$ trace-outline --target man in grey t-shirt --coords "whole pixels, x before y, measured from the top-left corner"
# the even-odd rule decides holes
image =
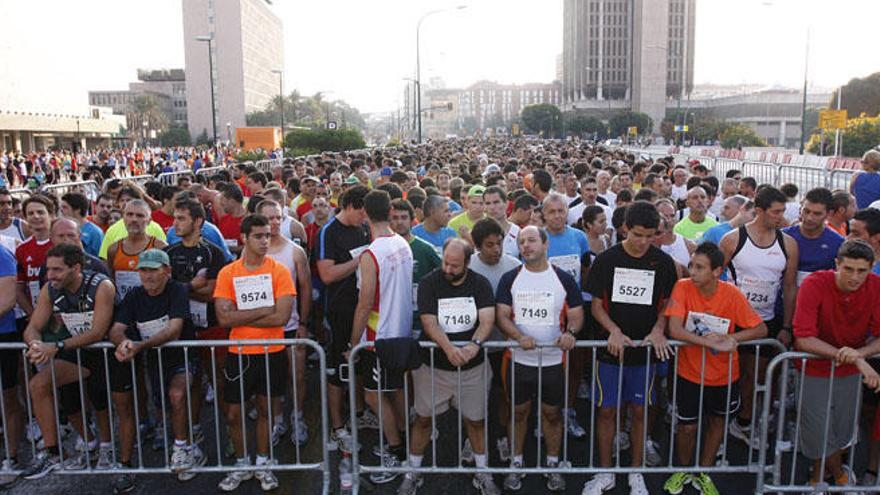
[[[475,272],[487,278],[491,284],[494,294],[497,290],[501,277],[506,273],[520,266],[521,262],[517,259],[502,252],[503,246],[504,232],[500,224],[492,218],[485,218],[476,222],[471,233],[477,252],[472,255],[469,268]],[[510,407],[501,382],[503,349],[499,347],[489,348],[488,354],[493,373],[492,389],[498,392],[495,396],[498,405],[499,420],[504,432],[508,431],[508,425],[510,417]],[[510,458],[509,440],[505,435],[496,440],[500,458],[506,463]],[[502,341],[506,340],[496,325],[487,341]]]

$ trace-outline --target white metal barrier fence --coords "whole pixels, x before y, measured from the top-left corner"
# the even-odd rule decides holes
[[[600,466],[596,459],[597,447],[591,440],[597,430],[597,407],[589,406],[586,445],[573,446],[566,434],[569,420],[567,414],[562,414],[561,423],[562,436],[558,465],[550,466],[542,463],[542,439],[546,439],[543,429],[543,414],[536,414],[536,441],[532,444],[527,440],[523,447],[528,449],[534,444],[536,463],[534,467],[506,465],[495,465],[480,469],[464,465],[462,449],[462,410],[458,408],[455,420],[458,447],[455,452],[439,451],[437,430],[439,419],[436,410],[435,355],[440,349],[433,343],[422,342],[421,346],[429,352],[429,360],[423,364],[431,371],[430,389],[415,389],[413,394],[428,393],[432,403],[431,426],[435,432],[431,437],[429,452],[424,452],[425,464],[417,468],[410,466],[403,458],[400,465],[389,465],[380,458],[378,464],[366,464],[357,448],[352,448],[354,493],[358,493],[362,474],[385,473],[452,474],[498,473],[579,475],[605,473],[668,473],[685,472],[754,474],[769,468],[758,462],[754,450],[744,446],[735,453],[725,434],[719,452],[718,464],[711,466],[700,466],[698,454],[693,464],[682,466],[674,462],[678,417],[673,411],[671,426],[663,438],[655,438],[662,444],[665,461],[653,466],[648,464],[646,455],[649,432],[646,426],[640,442],[642,463],[638,466],[622,466],[622,449],[619,442],[614,448],[615,460],[612,466]],[[491,409],[490,404],[489,363],[492,352],[515,351],[519,345],[511,342],[487,342],[480,351],[486,363],[480,375],[483,433],[484,452],[488,454]],[[589,397],[595,398],[601,393],[596,378],[599,350],[607,347],[607,341],[578,341],[575,350],[587,353],[586,370],[592,373]],[[757,419],[761,410],[759,404],[765,403],[765,388],[757,380],[753,387],[749,445],[758,442]],[[660,388],[660,379],[654,364],[659,364],[650,347],[641,347],[647,355],[645,370],[646,375],[644,397],[649,397],[654,388]],[[756,355],[767,356],[784,351],[784,347],[774,338],[740,343],[740,348],[752,348]],[[709,413],[702,408],[705,385],[701,378],[699,410],[697,417],[696,448],[698,453],[705,438],[704,425]],[[510,405],[510,426],[516,421],[515,407],[516,367],[511,367],[505,398]],[[383,419],[383,395],[392,391],[380,391],[376,413],[379,418],[378,448],[372,451],[386,453]],[[572,351],[566,351],[562,366],[564,377],[562,407],[569,407],[569,365]],[[352,349],[346,364],[350,370],[354,370],[361,355],[370,348],[370,343],[362,343]],[[676,352],[666,371],[667,381],[678,376],[678,349],[685,344],[670,341]],[[617,407],[614,413],[614,432],[621,432],[626,419],[623,407]],[[402,387],[406,418],[410,417],[410,382],[404,378]],[[672,380],[669,400],[673,405],[677,403],[679,380]],[[407,454],[410,446],[412,427],[407,419],[403,439]],[[542,373],[537,373],[537,403],[543,403]],[[458,401],[462,402],[462,371],[459,367],[456,372]],[[623,366],[618,366],[617,397],[621,397]],[[724,433],[734,419],[728,410],[723,417]],[[539,368],[546,350],[554,345],[539,345]],[[642,410],[644,424],[648,424],[649,408],[645,406]],[[372,372],[374,377],[382,377],[381,363]],[[517,452],[515,437],[511,435],[510,452]],[[733,354],[728,354],[728,374],[733,368]],[[349,387],[350,402],[356,401],[355,388]],[[358,433],[354,428],[352,445],[359,446]],[[726,387],[727,401],[731,402],[732,384]],[[703,367],[709,350],[702,348]],[[756,358],[753,376],[758,377],[758,362]],[[356,421],[355,410],[351,409],[351,421]],[[361,378],[370,371],[361,369]]]
[[[56,367],[47,365],[35,373],[29,364],[23,365],[24,374],[22,383],[30,385],[38,373],[48,374],[51,381],[55,437],[62,461],[80,456],[81,464],[70,463],[54,473],[63,475],[78,474],[98,475],[139,474],[171,474],[169,437],[174,413],[171,383],[165,373],[175,372],[162,365],[170,351],[182,349],[185,381],[186,435],[191,445],[200,444],[208,459],[206,465],[189,468],[187,473],[246,471],[312,471],[321,474],[322,494],[329,494],[330,478],[327,429],[326,363],[323,348],[310,338],[244,341],[212,340],[170,342],[144,352],[128,363],[119,363],[114,355],[115,348],[109,341],[68,352],[67,358],[56,356],[50,363],[63,359],[77,365],[78,375],[72,383],[57,386]],[[242,376],[251,364],[252,356],[260,356],[265,364],[265,391],[273,391],[272,376],[269,370],[269,346],[282,346],[287,375],[284,379],[291,407],[296,408],[296,398],[306,391],[297,389],[305,364],[293,349],[307,347],[318,356],[320,384],[320,425],[313,425],[320,448],[308,456],[304,446],[294,443],[292,452],[275,447],[270,439],[268,444],[270,464],[244,467],[224,464],[224,436],[229,439],[226,429],[227,411],[222,411],[219,394],[210,408],[202,407],[200,417],[194,412],[202,403],[200,398],[203,374],[218,395],[228,381],[238,390],[244,453],[248,452],[249,429],[246,422],[249,407]],[[109,431],[101,431],[102,423],[98,421],[98,436],[111,444],[111,469],[95,469],[92,465],[97,456],[88,450],[78,453],[62,436],[61,415],[70,410],[80,409],[67,416],[71,424],[92,439],[95,433],[89,431],[89,419],[99,415],[96,404],[106,404]],[[112,384],[121,377],[117,373],[130,374],[129,406],[134,416],[134,434],[133,445],[124,445],[121,423],[124,418],[117,414],[120,426],[113,420],[119,394]],[[141,412],[150,408],[154,409],[147,414],[164,426],[158,448],[161,460],[146,450],[147,443],[139,426],[146,420]],[[0,416],[4,432],[11,432],[6,413],[23,404],[8,404],[4,395],[0,395]],[[27,421],[35,418],[35,405],[30,386],[23,386],[24,405]],[[25,364],[27,348],[24,343],[0,343],[0,351],[13,351]],[[272,438],[273,418],[279,415],[273,409],[273,400],[268,400],[268,436]],[[237,359],[238,378],[230,378],[223,362],[228,362]],[[122,449],[133,449],[129,467],[118,464]],[[84,361],[98,363],[96,375],[84,376]],[[0,459],[9,462],[12,449],[8,433],[3,442],[5,453]],[[37,438],[30,437],[30,455],[35,455],[41,450]],[[213,423],[213,442],[207,440],[211,433],[202,434],[202,423]],[[240,354],[245,346],[262,348],[262,354]],[[22,470],[4,471],[4,463],[0,468],[0,475],[18,475]],[[101,398],[92,395],[98,391],[105,393]],[[293,422],[294,435],[300,423]],[[145,375],[146,361],[151,367]],[[4,378],[0,373],[0,384]]]

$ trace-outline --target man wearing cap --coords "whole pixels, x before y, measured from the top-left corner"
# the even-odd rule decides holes
[[[314,220],[314,216],[311,212],[312,206],[312,201],[316,195],[317,187],[320,181],[317,177],[311,176],[307,176],[302,178],[300,185],[300,194],[294,200],[292,206],[294,210],[296,218],[305,224],[311,224]]]
[[[174,438],[170,467],[182,482],[191,479],[196,475],[188,470],[204,465],[207,458],[189,436],[187,386],[191,388],[189,395],[194,402],[202,395],[193,377],[198,376],[199,362],[196,352],[185,354],[182,348],[169,348],[154,352],[145,352],[168,342],[180,339],[193,340],[195,335],[189,308],[189,292],[186,285],[171,278],[170,258],[167,253],[159,249],[148,249],[139,254],[137,268],[141,285],[131,289],[116,310],[109,337],[116,346],[115,358],[121,363],[130,363],[138,354],[145,355],[147,372],[155,396],[161,394],[160,390],[167,391],[171,412],[171,421]],[[120,421],[133,421],[132,391],[113,394],[121,395],[125,405],[119,413]],[[162,403],[163,397],[155,397],[156,403]],[[116,405],[121,399],[114,396]],[[126,409],[130,414],[123,414]]]
[[[485,191],[484,187],[480,185],[474,185],[469,188],[465,204],[466,210],[454,217],[450,220],[448,226],[454,230],[460,236],[466,239],[470,239],[470,231],[475,223],[485,216],[483,200],[483,195]]]

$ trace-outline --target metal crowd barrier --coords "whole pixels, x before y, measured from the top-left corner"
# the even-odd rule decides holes
[[[275,165],[280,165],[283,163],[283,159],[277,158],[279,159],[269,159],[256,161],[255,165],[259,170],[263,172],[270,173],[272,169]]]
[[[16,197],[23,200],[32,195],[34,192],[27,188],[14,188],[9,190],[10,196]]]
[[[207,167],[199,168],[196,172],[197,176],[199,174],[206,174],[204,175],[216,173],[221,170],[225,170],[228,168],[220,166],[216,166],[218,167]]]
[[[621,465],[621,444],[616,444],[616,460],[611,467],[599,467],[596,457],[597,447],[593,441],[597,425],[597,408],[590,403],[586,445],[573,446],[568,437],[568,416],[562,412],[560,463],[554,467],[543,465],[542,449],[542,414],[536,414],[537,433],[535,442],[537,465],[533,467],[491,466],[481,469],[464,465],[462,458],[462,442],[464,437],[461,409],[457,411],[457,451],[453,459],[446,451],[438,453],[437,434],[432,435],[421,468],[412,468],[404,458],[398,467],[365,464],[357,448],[352,448],[353,478],[353,493],[358,494],[361,474],[390,472],[397,473],[444,474],[509,473],[533,474],[662,473],[689,472],[693,473],[748,474],[762,473],[768,469],[749,448],[744,463],[731,464],[727,428],[733,419],[729,412],[724,417],[724,437],[719,450],[720,458],[715,466],[699,466],[700,451],[704,435],[703,420],[707,417],[700,399],[696,439],[696,452],[693,465],[677,466],[674,458],[678,420],[673,411],[667,447],[663,451],[666,464],[648,467],[646,441],[650,438],[648,424],[648,407],[644,407],[645,434],[642,440],[642,465],[635,467]],[[490,409],[489,404],[489,349],[515,352],[519,345],[513,342],[486,342],[481,351],[486,362],[482,376],[483,432],[485,453],[489,456]],[[598,350],[607,347],[607,341],[577,341],[576,348],[590,354],[584,370],[591,371],[590,399],[597,397]],[[763,400],[765,412],[769,406],[765,398],[766,386],[754,383],[749,444],[758,440],[757,420]],[[438,417],[436,413],[434,359],[439,347],[432,342],[420,342],[421,346],[430,350],[430,360],[423,364],[431,369],[432,427],[437,432]],[[757,355],[784,352],[784,347],[774,338],[740,343],[739,347],[753,347]],[[669,365],[666,379],[673,379],[671,404],[676,405],[678,390],[677,375],[678,368],[677,349],[687,344],[669,341],[676,352]],[[403,445],[409,455],[410,437],[410,384],[404,379],[403,393],[407,419]],[[569,402],[569,350],[563,360],[563,409]],[[377,416],[379,420],[379,452],[385,452],[382,397],[383,391],[379,391]],[[514,394],[516,379],[514,368],[510,368],[509,380],[510,425],[515,424]],[[363,342],[350,351],[347,367],[354,371],[359,355],[372,344]],[[620,432],[625,421],[626,407],[617,407],[615,415],[615,431]],[[642,347],[648,355],[646,373],[652,365],[658,363],[651,347]],[[645,397],[650,393],[649,387],[659,388],[661,380],[646,380]],[[542,374],[538,372],[537,402],[542,403]],[[617,397],[621,397],[623,367],[619,367]],[[352,445],[359,446],[357,428],[352,428]],[[349,399],[353,405],[356,398],[355,387],[349,386]],[[539,345],[539,365],[543,358],[543,350],[556,345]],[[516,450],[515,439],[510,437],[511,460]],[[462,384],[461,371],[459,367],[457,390],[460,396]],[[356,425],[356,409],[351,407],[351,422]],[[728,370],[732,370],[733,354],[728,354]],[[702,358],[705,365],[708,350],[703,347]],[[728,385],[727,398],[729,403],[732,387]],[[700,383],[701,400],[706,385]],[[753,376],[757,377],[758,360],[755,360],[755,372]],[[527,433],[525,447],[530,447]],[[635,345],[640,348],[643,342],[637,341]],[[427,391],[415,390],[416,395]],[[456,342],[461,347],[467,342]],[[524,449],[524,458],[530,458]]]
[[[178,176],[188,175],[194,178],[194,173],[190,170],[183,170],[185,171],[166,172],[160,173],[156,179],[163,185],[176,185]]]
[[[142,185],[148,182],[156,180],[156,177],[150,174],[145,174],[143,175],[139,175],[129,177],[126,179]]]
[[[91,201],[96,201],[98,197],[102,192],[100,187],[96,181],[88,180],[90,181],[67,182],[67,183],[47,185],[42,187],[41,191],[58,196],[59,198],[69,192],[81,192]]]
[[[834,376],[837,365],[832,359],[830,364],[831,376],[828,380],[828,402],[823,404],[804,404],[803,398],[807,359],[828,360],[808,353],[798,352],[786,352],[775,357],[768,365],[766,376],[766,391],[769,397],[774,389],[774,382],[777,382],[779,403],[775,419],[768,402],[764,402],[761,417],[760,439],[763,445],[768,445],[773,448],[760,451],[758,460],[759,464],[768,466],[771,479],[767,480],[767,470],[760,470],[757,475],[755,493],[880,493],[880,480],[872,485],[854,487],[829,485],[824,481],[829,475],[824,458],[833,453],[826,451],[830,425],[832,400],[831,396],[836,381]],[[809,408],[823,408],[825,417],[821,435],[822,449],[819,480],[823,480],[814,487],[809,482],[811,461],[801,453],[801,422],[805,405]],[[856,446],[859,440],[860,421],[862,414],[861,402],[863,385],[860,374],[856,395],[850,399],[854,400],[853,434],[848,444],[843,448],[849,466],[852,470],[856,461]],[[769,429],[775,421],[775,438],[771,439]],[[768,458],[768,453],[773,453],[772,462]],[[788,404],[789,398],[793,398],[793,404]],[[871,422],[877,419],[869,418]]]
[[[167,474],[171,474],[169,439],[174,437],[171,426],[170,399],[162,366],[163,352],[173,348],[183,348],[186,373],[186,390],[187,436],[191,445],[200,443],[208,461],[204,466],[191,468],[192,473],[227,473],[233,471],[313,471],[322,473],[322,494],[329,494],[330,474],[328,459],[328,417],[326,387],[326,359],[322,347],[311,339],[276,339],[270,340],[235,341],[225,340],[175,341],[138,354],[138,359],[156,359],[159,390],[140,390],[148,394],[147,404],[141,404],[139,393],[139,376],[144,370],[144,363],[115,364],[129,369],[132,379],[131,403],[135,425],[134,446],[130,468],[117,463],[121,446],[117,443],[120,433],[115,421],[111,385],[111,361],[115,361],[115,348],[109,341],[87,346],[88,350],[99,352],[104,370],[102,381],[106,391],[109,417],[109,435],[112,448],[112,468],[99,470],[90,466],[98,454],[84,450],[86,467],[82,469],[60,469],[53,472],[61,475]],[[268,401],[269,458],[277,464],[241,467],[223,463],[224,444],[221,440],[226,423],[226,413],[222,409],[219,396],[215,395],[212,407],[202,404],[202,418],[193,418],[193,382],[189,379],[192,353],[201,351],[202,357],[195,383],[201,388],[203,373],[217,394],[226,382],[225,371],[218,359],[218,348],[234,349],[246,346],[262,346],[264,358],[270,345],[284,345],[283,353],[293,359],[288,361],[292,390],[289,398],[294,409],[299,392],[297,382],[297,354],[288,351],[295,346],[309,346],[319,357],[320,395],[320,435],[313,435],[312,441],[321,441],[320,457],[308,456],[298,444],[294,444],[293,453],[280,454],[271,441],[274,414],[272,400]],[[83,349],[76,349],[79,379],[68,385],[76,388],[80,411],[69,418],[86,426],[90,440],[95,438],[94,431],[89,430],[89,415],[96,413],[86,392],[88,378],[83,378]],[[147,413],[154,419],[160,417],[164,438],[159,452],[163,459],[156,463],[146,451],[147,441],[143,438],[140,426],[145,418],[141,415],[142,406],[149,409],[151,402],[153,410]],[[51,370],[55,424],[62,462],[76,454],[74,448],[65,444],[61,431],[61,387],[55,387],[56,374],[54,365]],[[244,400],[244,383],[238,379],[244,451],[250,455],[247,422],[249,401]],[[28,384],[34,376],[30,365],[25,365],[23,378],[26,421],[34,420],[34,405]],[[193,431],[206,420],[213,420],[213,442],[209,440],[210,433],[205,429],[205,441],[199,442]],[[0,343],[0,350],[18,350],[25,364],[27,347],[24,343]],[[4,432],[9,432],[6,413],[9,406],[0,393],[0,418]],[[250,363],[243,364],[248,356],[229,352],[224,359],[239,359],[239,370],[245,370]],[[0,458],[8,460],[10,448],[8,435],[4,435],[5,456]],[[270,390],[271,384],[268,360],[266,360],[266,390]],[[34,455],[38,452],[37,439],[30,437],[30,448]],[[22,470],[4,471],[0,467],[0,474],[20,474]],[[143,383],[153,382],[148,376]],[[290,428],[299,428],[295,422]],[[203,354],[209,355],[206,363]],[[122,372],[119,367],[113,372]]]

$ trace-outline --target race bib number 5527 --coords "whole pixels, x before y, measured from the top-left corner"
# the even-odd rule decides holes
[[[652,305],[655,274],[654,270],[645,270],[622,268],[615,268],[612,289],[612,302],[642,305]]]
[[[250,276],[234,277],[233,282],[237,308],[240,310],[246,310],[272,306],[275,304],[272,283],[272,278],[270,274],[259,274]]]

